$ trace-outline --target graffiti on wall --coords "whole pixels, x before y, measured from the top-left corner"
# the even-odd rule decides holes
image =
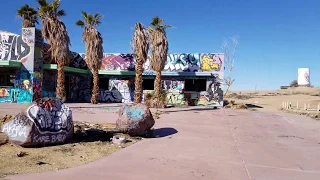
[[[44,70],[43,73],[43,77],[44,81],[42,83],[42,97],[55,97],[56,86],[56,82],[57,72],[55,71]]]
[[[168,105],[185,105],[185,101],[184,94],[176,93],[167,93],[167,97],[166,95]]]
[[[217,105],[222,106],[223,104],[223,91],[221,87],[222,81],[218,75],[208,79],[207,84],[207,91],[200,92],[199,97],[199,101],[198,99],[197,105],[204,105],[208,106],[213,105]]]
[[[167,61],[166,65],[164,69],[166,71],[175,71],[194,72],[198,72],[200,69],[200,59],[199,54],[191,54],[184,53],[180,54],[168,54],[167,57]]]
[[[78,76],[70,76],[70,100],[75,101],[90,102],[92,93],[90,87],[90,77],[80,75]]]
[[[9,97],[10,95],[9,89],[4,88],[0,88],[0,97]]]
[[[183,53],[179,54],[168,54],[167,57],[167,62],[164,68],[164,71],[179,72],[204,72],[221,71],[221,67],[223,67],[223,55],[219,54],[207,53],[208,54],[194,53]],[[151,69],[149,56],[148,59],[144,65],[145,72],[146,71],[150,71]]]
[[[13,60],[20,61],[23,63],[27,60],[27,56],[32,52],[31,47],[27,44],[30,42],[34,41],[32,38],[28,40],[25,36],[24,38],[20,35],[18,35],[6,32],[0,32],[0,60]],[[28,37],[33,35],[29,32],[23,31]]]
[[[29,71],[22,69],[21,70],[17,72],[15,81],[14,86],[16,90],[13,96],[14,96],[14,100],[18,102],[19,103],[28,103],[32,102],[33,92],[33,80],[32,82],[33,77],[33,73],[30,73]]]
[[[222,66],[223,66],[223,61],[221,56],[214,54],[202,54],[201,57],[201,70],[204,71],[220,71]]]
[[[104,54],[104,57],[102,61],[101,70],[122,70],[133,71],[135,70],[134,61],[134,55],[132,54]]]
[[[8,88],[0,88],[0,102],[10,102],[11,101],[10,94],[10,89]]]
[[[162,89],[167,91],[182,92],[184,89],[184,80],[180,78],[164,78],[164,80],[162,80]]]
[[[33,100],[38,100],[36,99],[42,98],[42,80],[43,82],[42,74],[39,72],[35,72],[33,76]]]

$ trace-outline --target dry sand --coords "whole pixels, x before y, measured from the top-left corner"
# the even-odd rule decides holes
[[[299,87],[297,88],[292,88],[280,90],[268,91],[233,91],[228,94],[225,98],[229,101],[234,100],[236,104],[243,103],[256,110],[274,112],[280,110],[283,102],[287,102],[292,104],[292,108],[290,112],[296,111],[297,105],[298,104],[299,111],[296,113],[301,113],[320,114],[316,110],[318,105],[320,102],[320,88],[315,88]],[[305,104],[309,104],[311,110],[307,111],[303,110]]]

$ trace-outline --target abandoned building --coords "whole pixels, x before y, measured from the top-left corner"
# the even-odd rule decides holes
[[[21,35],[0,31],[0,102],[23,103],[31,103],[32,101],[42,97],[55,97],[57,77],[57,65],[51,57],[50,46],[43,41],[40,31],[34,28],[23,28]],[[223,106],[223,95],[222,86],[224,75],[224,55],[221,53],[181,53],[177,54],[168,54],[166,65],[162,73],[162,87],[167,93],[168,104],[175,105],[192,105],[219,106]],[[134,54],[104,54],[101,67],[99,71],[99,101],[102,103],[128,103],[133,102],[134,93],[135,65],[135,58]],[[92,90],[92,74],[85,61],[85,54],[70,52],[71,60],[70,65],[65,67],[65,83],[67,98],[67,102],[90,102]],[[149,68],[150,62],[148,59],[144,66],[143,83],[144,94],[151,93],[154,89],[155,72]]]

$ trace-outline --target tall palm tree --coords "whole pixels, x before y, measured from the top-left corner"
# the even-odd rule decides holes
[[[157,16],[155,16],[152,21],[149,30],[151,38],[151,48],[152,52],[151,61],[151,68],[156,71],[155,88],[154,98],[156,99],[160,98],[161,92],[161,72],[164,68],[165,65],[167,61],[168,45],[168,41],[166,35],[166,29],[171,27],[173,26],[167,25],[163,25],[164,21]]]
[[[27,4],[26,4],[22,6],[17,11],[17,15],[22,18],[23,18],[22,27],[25,28],[31,27],[35,27],[35,24],[39,24],[38,19],[38,13],[35,9],[31,7]]]
[[[57,84],[56,93],[56,97],[64,101],[66,100],[65,85],[65,79],[64,66],[68,66],[70,63],[70,55],[69,57],[70,49],[69,51],[70,40],[65,24],[59,18],[66,15],[64,10],[60,9],[60,0],[55,0],[51,3],[47,2],[47,0],[37,0],[40,6],[39,8],[39,15],[42,20],[42,36],[47,40],[50,45],[51,49],[51,55],[53,59],[57,62],[58,70]]]
[[[134,52],[136,57],[135,60],[136,60],[135,67],[136,74],[135,81],[135,88],[134,103],[141,103],[142,99],[143,90],[142,87],[142,81],[143,65],[145,62],[147,58],[149,49],[149,38],[147,30],[144,27],[141,23],[137,22],[135,26],[134,34],[133,43]]]
[[[82,35],[83,39],[83,40],[86,44],[86,61],[88,65],[88,66],[93,72],[93,87],[91,101],[92,104],[97,104],[99,99],[99,79],[98,72],[101,66],[103,55],[103,39],[101,35],[97,30],[96,27],[101,23],[100,19],[103,17],[98,13],[94,14],[89,14],[83,11],[82,10],[83,20],[77,20],[76,25],[81,27],[85,29]]]

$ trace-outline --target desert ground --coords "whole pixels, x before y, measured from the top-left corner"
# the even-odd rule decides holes
[[[282,102],[287,102],[292,104],[292,108],[287,112],[295,112],[299,114],[307,114],[314,115],[320,113],[316,111],[318,106],[320,102],[320,88],[297,87],[295,88],[283,89],[271,91],[232,91],[224,98],[230,101],[233,100],[238,104],[241,103],[247,104],[249,108],[261,111],[276,112],[282,109]],[[308,111],[304,110],[305,104],[310,107]],[[297,102],[298,104],[298,110],[297,107]]]

